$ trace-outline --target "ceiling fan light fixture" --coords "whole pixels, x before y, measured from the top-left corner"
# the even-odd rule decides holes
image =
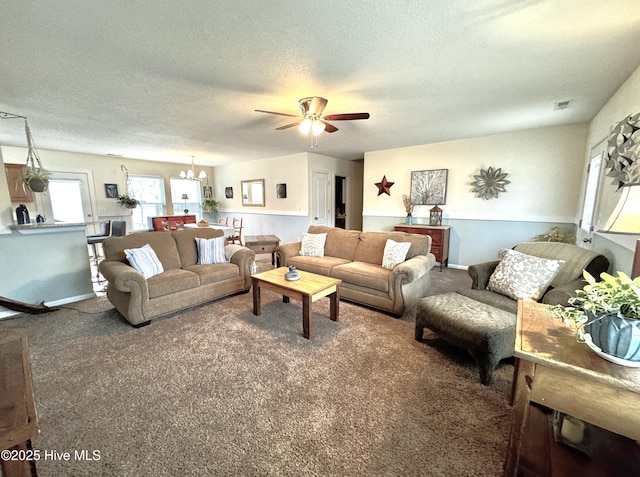
[[[304,135],[308,135],[311,130],[313,124],[311,119],[308,117],[302,121],[298,127],[299,131]]]
[[[312,129],[312,133],[315,137],[316,136],[320,135],[325,130],[326,126],[324,122],[316,118],[313,122]]]

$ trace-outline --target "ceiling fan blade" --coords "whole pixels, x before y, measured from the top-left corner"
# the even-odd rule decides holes
[[[321,119],[332,121],[348,120],[352,120],[369,119],[370,115],[369,113],[347,113],[343,114],[336,114],[325,116]]]
[[[327,123],[326,121],[322,121],[325,125],[325,132],[332,133],[338,131],[338,128],[337,128],[331,124]]]
[[[320,97],[313,97],[308,110],[309,114],[317,116],[321,115],[328,102],[328,100],[324,98]]]
[[[292,127],[297,126],[304,120],[302,119],[293,123],[278,127],[276,130],[282,130],[287,129]]]
[[[290,117],[299,117],[299,115],[290,114],[286,113],[275,112],[271,111],[259,110],[253,110],[256,112],[278,115]]]

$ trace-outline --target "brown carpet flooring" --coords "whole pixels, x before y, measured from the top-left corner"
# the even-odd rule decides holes
[[[492,387],[480,384],[477,369],[469,355],[432,336],[424,343],[415,342],[410,313],[401,320],[352,303],[340,302],[340,322],[329,321],[328,299],[313,303],[313,340],[302,338],[301,303],[284,304],[278,295],[263,290],[262,316],[251,314],[251,294],[237,295],[154,321],[147,328],[135,329],[127,324],[104,297],[73,304],[72,308],[44,315],[24,315],[0,322],[0,333],[26,334],[29,340],[36,400],[41,433],[33,442],[34,449],[72,452],[70,461],[40,460],[37,465],[39,476],[147,476],[172,475],[241,476],[501,476],[510,422],[509,396],[513,365],[505,363],[496,370]],[[449,291],[460,285],[468,286],[465,270],[432,271],[434,290]],[[99,451],[100,460],[84,461],[72,458],[75,450]]]

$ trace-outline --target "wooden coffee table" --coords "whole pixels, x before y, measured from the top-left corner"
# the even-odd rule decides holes
[[[261,314],[261,297],[260,292],[261,288],[267,289],[283,295],[283,303],[289,303],[290,297],[303,302],[303,336],[309,340],[311,336],[311,303],[328,296],[330,300],[330,320],[338,321],[339,311],[339,289],[341,280],[314,274],[309,272],[299,271],[301,278],[295,281],[285,280],[285,274],[288,270],[287,266],[252,275],[253,289],[253,314],[257,316]]]

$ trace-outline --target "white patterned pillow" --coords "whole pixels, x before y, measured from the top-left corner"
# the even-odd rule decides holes
[[[198,251],[198,264],[207,264],[224,263],[228,262],[225,253],[225,245],[226,237],[223,236],[209,239],[201,238],[195,238]]]
[[[404,262],[411,244],[410,242],[396,242],[390,239],[387,239],[383,255],[382,267],[391,270],[400,263]]]
[[[305,256],[324,257],[324,248],[326,240],[327,235],[326,233],[316,234],[304,233],[302,239],[302,245],[299,254]]]
[[[124,252],[127,259],[132,267],[144,275],[145,278],[150,278],[163,272],[164,270],[162,265],[153,249],[149,244],[145,244],[143,247],[136,249],[125,249]]]
[[[565,262],[564,260],[554,260],[536,257],[513,250],[504,249],[499,252],[501,260],[489,280],[488,289],[515,299],[536,300],[541,298]]]

